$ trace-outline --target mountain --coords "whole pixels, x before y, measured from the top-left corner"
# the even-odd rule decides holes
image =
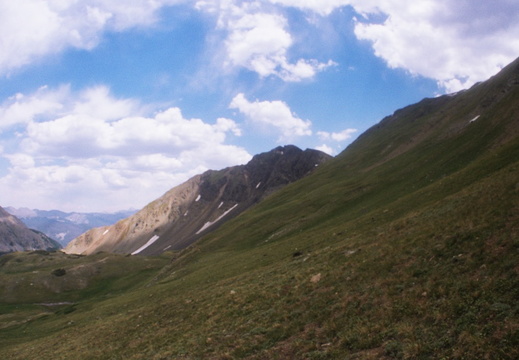
[[[72,239],[95,227],[105,226],[110,225],[135,213],[133,210],[110,213],[90,213],[64,212],[57,210],[43,210],[23,208],[6,207],[5,210],[11,214],[19,218],[27,227],[37,230],[58,241],[62,246],[66,246]]]
[[[22,254],[0,262],[10,273],[0,272],[0,294],[20,293],[18,302],[1,299],[4,311],[0,316],[0,346],[4,359],[104,358],[127,359],[493,359],[519,359],[519,95],[519,58],[492,78],[462,92],[425,100],[396,111],[359,137],[338,156],[318,167],[313,173],[285,187],[211,231],[183,250],[161,254],[172,258],[160,271],[150,267],[144,280],[146,261],[157,257],[124,257],[128,273],[111,281],[106,277],[94,287],[82,289],[80,301],[75,291],[52,292],[50,280],[45,294],[54,293],[54,301],[75,301],[72,305],[47,309],[37,304],[40,292],[32,292],[31,283],[55,267],[71,272],[84,268],[69,258],[47,268],[42,254]],[[76,257],[81,261],[92,260],[91,272],[120,271],[120,267],[102,254]],[[132,288],[133,260],[140,266],[138,282]],[[65,276],[51,278],[55,282],[67,280]]]
[[[11,215],[0,206],[0,254],[19,251],[36,250],[56,250],[62,248],[59,244],[40,232],[29,229],[17,218]]]
[[[246,165],[231,167],[217,171],[210,170],[201,175],[196,176],[169,191],[134,215],[113,225],[93,229],[75,239],[63,250],[68,253],[91,254],[100,251],[149,255],[162,253],[167,250],[179,250],[191,244],[201,237],[260,201],[275,191],[311,173],[321,164],[332,157],[320,151],[308,149],[304,151],[292,145],[275,148],[271,151],[257,155]]]

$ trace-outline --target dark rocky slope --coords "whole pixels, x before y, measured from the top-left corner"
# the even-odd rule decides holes
[[[119,253],[146,254],[158,254],[167,250],[178,250],[186,247],[208,232],[213,230],[226,221],[234,217],[280,188],[305,176],[331,157],[320,151],[308,149],[303,151],[295,146],[290,145],[276,148],[271,151],[257,155],[247,164],[216,171],[211,170],[196,176],[169,191],[134,215],[118,222],[114,225],[96,228],[89,231],[72,241],[64,250],[68,253],[90,254],[100,251]]]

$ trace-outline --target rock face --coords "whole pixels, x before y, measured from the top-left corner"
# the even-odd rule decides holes
[[[320,151],[308,149],[303,151],[293,145],[276,148],[269,152],[256,155],[248,164],[215,171],[211,170],[196,176],[169,191],[134,215],[120,221],[114,225],[92,229],[73,240],[65,249],[66,253],[89,254],[101,251],[148,255],[159,254],[167,250],[178,250],[186,247],[208,232],[213,230],[226,221],[234,217],[280,188],[305,176],[314,170],[318,166],[332,157]]]
[[[0,254],[9,252],[33,250],[56,250],[60,248],[59,244],[43,234],[32,230],[28,228],[17,218],[11,215],[0,206]]]

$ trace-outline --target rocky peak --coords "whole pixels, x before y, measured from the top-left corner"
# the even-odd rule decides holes
[[[254,156],[249,163],[217,171],[211,170],[199,175],[172,189],[134,215],[117,223],[113,226],[93,229],[72,241],[66,248],[65,252],[88,254],[99,251],[106,251],[120,253],[158,254],[169,249],[180,249],[189,245],[208,232],[213,230],[226,221],[236,216],[280,188],[305,176],[315,170],[318,165],[332,157],[317,150],[302,150],[294,145],[278,147],[268,152]]]

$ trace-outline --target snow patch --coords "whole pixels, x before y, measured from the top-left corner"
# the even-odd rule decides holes
[[[103,232],[102,236],[106,235],[109,231],[109,229],[107,229]]]
[[[134,255],[139,253],[151,245],[157,240],[159,239],[159,237],[158,235],[154,235],[148,242],[135,251],[130,254],[133,255]]]
[[[188,215],[189,211],[187,211],[184,213],[184,217]]]
[[[223,206],[224,202],[223,201],[219,204],[218,209],[219,209]]]
[[[231,211],[239,205],[237,204],[235,204],[235,205],[226,211],[219,217],[214,221],[212,222],[206,222],[196,233],[196,234],[200,234],[200,233],[208,228],[220,220],[225,216]]]
[[[470,123],[474,122],[479,119],[480,115],[478,115],[471,120],[468,122]]]
[[[260,187],[261,183],[260,181],[256,186],[256,190],[257,189]]]
[[[197,202],[201,199],[201,195],[199,194],[195,200],[195,202]]]

